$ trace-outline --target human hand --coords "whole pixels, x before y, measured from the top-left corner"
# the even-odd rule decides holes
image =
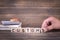
[[[42,25],[42,29],[44,29],[44,32],[49,31],[53,29],[60,29],[60,20],[58,20],[58,19],[54,17],[50,17],[45,20],[44,21]]]

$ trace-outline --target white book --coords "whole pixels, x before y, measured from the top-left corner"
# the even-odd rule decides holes
[[[0,25],[0,30],[11,30],[11,28],[17,28],[22,26],[20,25]]]

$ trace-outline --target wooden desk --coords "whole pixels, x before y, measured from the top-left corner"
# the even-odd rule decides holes
[[[11,33],[11,32],[7,30],[8,31],[1,31],[0,29],[0,40],[60,40],[60,32],[52,32],[42,33],[38,34],[40,33],[37,34],[33,34],[23,33]]]

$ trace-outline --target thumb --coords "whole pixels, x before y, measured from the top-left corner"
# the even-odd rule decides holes
[[[45,31],[49,31],[53,29],[53,27],[51,26],[49,26],[45,28]]]
[[[51,26],[49,26],[41,29],[45,30],[43,31],[46,32],[52,30],[54,28]]]

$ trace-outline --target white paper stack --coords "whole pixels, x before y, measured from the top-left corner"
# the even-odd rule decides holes
[[[5,21],[1,21],[2,25],[0,25],[0,30],[11,30],[11,28],[16,28],[21,27],[22,23],[21,22],[17,22]]]

